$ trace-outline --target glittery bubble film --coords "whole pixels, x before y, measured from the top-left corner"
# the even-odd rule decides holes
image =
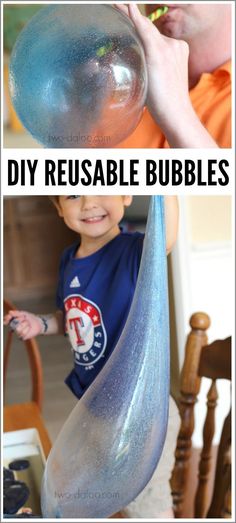
[[[128,17],[110,5],[52,5],[42,9],[35,15],[21,33],[13,50],[10,66],[10,90],[13,103],[17,113],[23,124],[33,137],[47,147],[57,148],[98,147],[112,147],[127,137],[136,127],[140,119],[146,98],[147,76],[143,49],[138,36]]]
[[[169,386],[169,335],[167,279],[163,198],[155,195],[151,200],[143,253],[136,290],[128,319],[117,345],[105,366],[73,410],[61,431],[50,453],[45,470],[42,491],[42,510],[45,517],[61,517],[98,518],[107,517],[123,508],[139,494],[150,479],[157,465],[163,448],[166,432],[168,416]]]

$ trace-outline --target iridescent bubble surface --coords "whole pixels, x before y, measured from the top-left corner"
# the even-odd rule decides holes
[[[71,413],[56,440],[47,461],[42,488],[42,510],[44,517],[63,517],[96,518],[108,517],[131,502],[143,489],[152,476],[161,455],[165,439],[168,417],[169,387],[169,332],[167,280],[163,197],[154,196],[151,200],[143,254],[135,293],[129,316],[121,336],[112,354],[102,370]]]
[[[119,143],[134,130],[140,119],[145,101],[147,86],[147,76],[143,49],[138,36],[128,17],[110,5],[57,5],[42,8],[30,21],[20,34],[12,53],[10,67],[10,90],[13,103],[17,113],[23,124],[33,137],[45,146],[55,148],[100,147],[111,147]]]

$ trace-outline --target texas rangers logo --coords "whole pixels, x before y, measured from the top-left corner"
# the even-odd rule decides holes
[[[80,365],[88,367],[94,364],[98,360],[99,360],[105,351],[107,338],[105,329],[103,323],[100,309],[91,301],[85,299],[80,295],[71,295],[66,299],[64,303],[66,314],[66,329],[69,335],[74,353],[75,362]]]

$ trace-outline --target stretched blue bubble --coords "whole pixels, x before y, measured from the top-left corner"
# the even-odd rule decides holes
[[[163,197],[155,196],[151,200],[143,253],[136,289],[128,318],[121,336],[112,354],[102,370],[73,410],[58,436],[48,458],[42,486],[42,512],[44,517],[77,518],[99,518],[108,517],[128,504],[143,490],[155,470],[161,455],[167,430],[169,393],[169,332],[167,278]]]
[[[34,16],[20,34],[12,53],[10,65],[10,90],[13,104],[22,123],[35,139],[46,147],[59,148],[70,147],[112,147],[127,137],[136,127],[141,117],[146,97],[147,87],[147,76],[143,49],[138,36],[128,17],[110,5],[61,5],[55,4],[42,9]]]

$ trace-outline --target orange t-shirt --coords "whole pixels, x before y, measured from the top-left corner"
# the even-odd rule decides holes
[[[211,73],[203,73],[197,85],[189,92],[192,104],[202,123],[206,128],[217,143],[219,147],[226,148],[231,147],[231,62],[228,61]],[[161,130],[155,122],[146,107],[139,124],[133,133],[124,141],[117,146],[123,148],[168,148],[169,145]]]

